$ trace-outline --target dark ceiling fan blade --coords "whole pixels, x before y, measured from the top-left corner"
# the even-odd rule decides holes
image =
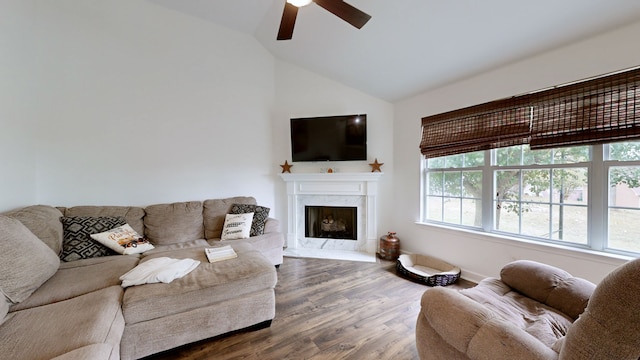
[[[277,40],[288,40],[292,38],[295,23],[298,11],[298,7],[295,6],[287,2],[285,5],[279,29],[277,37]]]
[[[371,16],[348,4],[342,0],[314,0],[315,3],[359,29],[363,27],[369,20]]]

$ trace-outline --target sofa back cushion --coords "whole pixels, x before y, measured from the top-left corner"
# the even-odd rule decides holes
[[[48,246],[57,254],[61,253],[63,238],[63,228],[60,219],[63,214],[55,207],[44,205],[33,205],[4,214],[10,217],[17,219],[22,223],[35,235]]]
[[[144,234],[153,244],[160,245],[171,244],[200,239],[204,239],[203,210],[203,202],[195,201],[166,204],[161,204],[151,205],[145,208],[146,215],[144,221],[145,230]]]
[[[18,220],[4,215],[0,215],[0,290],[11,303],[19,303],[29,296],[56,272],[61,263],[56,253],[31,232]]]
[[[140,207],[122,206],[76,206],[64,209],[64,215],[67,217],[123,217],[128,224],[137,232],[140,234],[144,234],[144,226],[143,219],[145,215],[144,209]]]
[[[513,289],[539,302],[555,308],[575,320],[584,310],[596,286],[584,279],[572,277],[567,271],[545,264],[527,260],[518,260],[503,266],[500,275],[503,282]]]
[[[225,219],[226,214],[230,213],[233,204],[242,204],[257,205],[256,199],[252,197],[230,197],[232,198],[216,199],[208,199],[203,202],[204,210],[203,212],[204,218],[205,238],[208,240],[213,239],[220,239]]]

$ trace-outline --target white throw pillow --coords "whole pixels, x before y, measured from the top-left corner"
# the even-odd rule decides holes
[[[254,213],[250,212],[251,213],[237,214],[228,214],[226,215],[221,237],[221,240],[242,239],[249,238],[250,234],[251,227],[253,219]]]
[[[153,249],[154,247],[149,241],[138,234],[128,223],[105,232],[89,235],[96,241],[120,254],[126,255],[140,253]]]

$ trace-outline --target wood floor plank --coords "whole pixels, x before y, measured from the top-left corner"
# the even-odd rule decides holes
[[[202,341],[148,357],[147,360],[187,359],[245,360],[294,359],[324,360],[331,359],[396,359],[409,360],[418,359],[415,343],[415,324],[420,308],[420,299],[427,286],[407,280],[397,275],[395,271],[395,262],[378,259],[376,263],[367,263],[336,260],[293,258],[286,257],[278,270],[278,283],[276,287],[276,316],[269,328],[253,331],[240,332]],[[462,280],[451,286],[464,288],[475,285]]]

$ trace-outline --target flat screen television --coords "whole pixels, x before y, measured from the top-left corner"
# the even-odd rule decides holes
[[[342,161],[352,161],[367,160],[367,118],[366,114],[331,116],[303,118],[292,118],[290,123],[291,137],[292,161],[297,162]]]

